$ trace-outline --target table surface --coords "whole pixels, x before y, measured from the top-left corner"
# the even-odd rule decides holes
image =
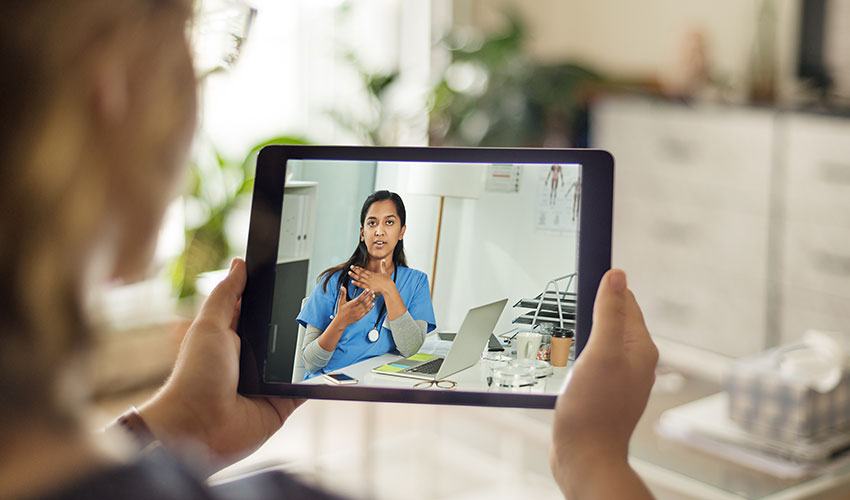
[[[392,352],[361,361],[353,365],[335,371],[332,373],[343,373],[358,380],[358,385],[374,387],[411,388],[423,380],[371,372],[372,369],[402,357],[398,352]],[[472,366],[445,378],[457,384],[455,390],[463,391],[488,392],[498,390],[488,384],[491,368],[508,361],[494,361],[482,358]],[[523,392],[550,394],[559,394],[571,366],[571,362],[567,367],[553,367],[553,374],[540,380],[533,388],[523,389]],[[419,352],[445,357],[453,342],[440,340],[434,333],[428,335]],[[306,384],[335,385],[323,377],[318,376],[302,382]],[[510,346],[506,346],[505,356],[516,357]],[[499,354],[498,352],[488,353],[483,354]]]
[[[850,467],[844,467],[828,473],[795,479],[783,479],[748,468],[658,435],[655,429],[660,416],[667,409],[719,392],[722,388],[719,384],[661,369],[658,374],[648,406],[634,433],[630,448],[630,457],[676,482],[674,476],[679,476],[704,489],[696,488],[690,490],[695,498],[783,500],[789,499],[825,499],[850,498]],[[652,471],[635,466],[648,481],[652,482]],[[677,377],[681,379],[678,384],[668,384]],[[679,482],[680,487],[688,482]]]
[[[796,479],[783,479],[748,468],[658,435],[655,430],[660,415],[666,410],[718,392],[723,388],[717,383],[660,368],[656,383],[645,412],[634,433],[630,448],[630,458],[638,471],[648,483],[661,487],[659,498],[777,500],[850,499],[850,466],[829,473]],[[400,388],[412,388],[419,380],[373,373],[371,369],[399,358],[399,353],[388,353],[358,363],[337,371],[358,379],[360,385]],[[447,377],[458,384],[457,390],[472,391],[493,391],[487,384],[490,362],[484,358],[471,367]],[[572,361],[566,368],[554,368],[554,372],[536,391],[543,389],[547,393],[559,393],[572,366]],[[420,352],[445,356],[452,342],[441,341],[434,335],[429,335]],[[302,383],[319,384],[331,384],[322,377],[316,377]],[[534,418],[552,419],[550,412],[531,412]],[[660,494],[664,491],[675,492],[671,495]],[[671,379],[682,379],[671,385]]]

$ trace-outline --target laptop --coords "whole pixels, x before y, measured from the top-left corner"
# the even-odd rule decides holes
[[[491,352],[500,351],[505,351],[504,347],[495,334],[491,333],[488,343],[487,349]],[[456,335],[456,332],[439,332],[438,336],[440,340],[449,341],[453,341]]]
[[[507,298],[492,303],[476,307],[469,310],[445,358],[423,353],[418,353],[406,358],[399,359],[372,369],[373,373],[426,380],[441,380],[448,376],[463,370],[472,366],[479,360],[493,330],[507,303]]]

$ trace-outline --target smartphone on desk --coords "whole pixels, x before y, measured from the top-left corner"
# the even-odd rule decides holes
[[[358,383],[357,379],[354,378],[343,373],[331,373],[329,374],[324,374],[323,377],[327,380],[335,384],[342,385],[349,385]]]

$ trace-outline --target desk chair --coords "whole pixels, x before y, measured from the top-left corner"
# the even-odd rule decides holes
[[[293,383],[299,382],[303,380],[306,373],[306,369],[303,362],[302,355],[302,351],[304,336],[306,333],[306,328],[299,323],[295,349],[295,354],[293,362],[292,379],[291,379]],[[308,299],[306,297],[302,300],[301,308],[302,310]]]

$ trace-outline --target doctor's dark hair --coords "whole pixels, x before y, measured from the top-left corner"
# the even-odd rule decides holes
[[[365,242],[361,240],[351,256],[346,262],[323,271],[317,278],[317,283],[322,281],[322,291],[327,292],[328,284],[334,274],[343,270],[339,284],[347,289],[351,279],[346,270],[353,266],[366,267],[369,257]],[[361,209],[360,218],[360,228],[364,226],[367,213],[372,204],[389,199],[394,203],[402,228],[406,223],[406,209],[400,196],[396,193],[384,189],[373,193],[367,197]],[[403,248],[403,240],[399,240],[393,252],[393,262],[395,266],[407,267],[406,257]]]

